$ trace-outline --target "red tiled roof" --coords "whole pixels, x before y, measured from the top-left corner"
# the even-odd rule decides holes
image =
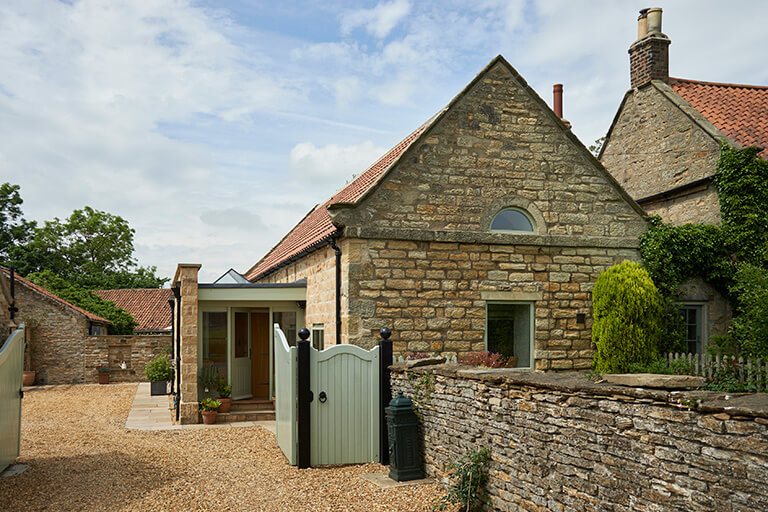
[[[134,317],[138,324],[134,330],[139,331],[161,331],[170,329],[172,322],[172,310],[167,301],[173,297],[173,291],[164,287],[159,289],[129,289],[97,290],[93,292],[108,301],[112,302],[118,307],[128,312]]]
[[[411,146],[439,115],[438,113],[400,142],[365,171],[344,187],[326,202],[316,206],[260,261],[244,274],[246,278],[252,281],[284,262],[304,251],[324,242],[338,230],[333,224],[327,210],[329,205],[340,203],[353,203],[365,195],[386,173],[397,159]]]
[[[724,134],[742,146],[758,146],[764,148],[760,155],[764,158],[768,158],[768,86],[759,86],[697,81],[670,77],[670,85],[675,92],[688,102]]]
[[[44,288],[27,279],[15,274],[15,280],[26,287],[35,291],[60,304],[70,308],[86,316],[90,321],[105,324],[112,324],[109,320],[89,312],[62,299]],[[10,279],[10,272],[7,268],[2,268],[2,270]]]

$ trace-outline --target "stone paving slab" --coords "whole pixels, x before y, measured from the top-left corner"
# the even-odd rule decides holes
[[[151,431],[184,430],[206,428],[238,428],[259,426],[273,433],[276,431],[275,421],[253,421],[222,423],[211,425],[198,424],[184,425],[174,425],[172,421],[172,411],[169,406],[168,395],[150,396],[150,382],[138,383],[136,394],[124,428],[131,430]]]
[[[380,488],[385,489],[400,487],[415,486],[432,484],[436,483],[434,478],[426,478],[399,482],[388,477],[388,473],[370,473],[368,474],[360,474],[359,477],[376,485]]]

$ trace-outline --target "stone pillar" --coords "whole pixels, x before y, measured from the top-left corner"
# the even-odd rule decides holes
[[[181,383],[180,422],[183,424],[198,423],[198,389],[197,385],[198,369],[197,351],[198,343],[198,272],[201,264],[179,264],[173,282],[174,286],[180,285],[181,293],[181,312],[179,325],[181,350],[180,355],[181,359],[180,366]]]

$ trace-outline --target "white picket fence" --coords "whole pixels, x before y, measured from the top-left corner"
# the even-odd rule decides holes
[[[691,364],[692,373],[710,379],[721,369],[725,368],[732,369],[740,382],[749,382],[754,383],[764,388],[768,387],[768,361],[757,359],[729,356],[714,356],[710,354],[669,353],[664,355],[670,365],[675,361],[684,360]]]

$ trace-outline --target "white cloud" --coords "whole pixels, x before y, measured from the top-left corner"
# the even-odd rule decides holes
[[[379,158],[387,149],[378,147],[370,140],[359,144],[347,146],[342,146],[335,144],[317,147],[312,142],[303,142],[296,145],[290,152],[290,168],[302,178],[316,183],[333,182],[339,185],[353,174],[360,174]]]
[[[204,223],[217,228],[247,230],[245,231],[257,232],[265,229],[266,227],[260,216],[249,211],[243,208],[234,207],[225,209],[207,210],[201,214],[200,219]]]
[[[359,9],[349,11],[341,15],[341,25],[342,33],[348,34],[354,29],[358,27],[363,27],[371,34],[380,39],[385,38],[400,22],[403,18],[409,14],[411,7],[409,0],[393,0],[389,2],[382,2],[370,9]]]

